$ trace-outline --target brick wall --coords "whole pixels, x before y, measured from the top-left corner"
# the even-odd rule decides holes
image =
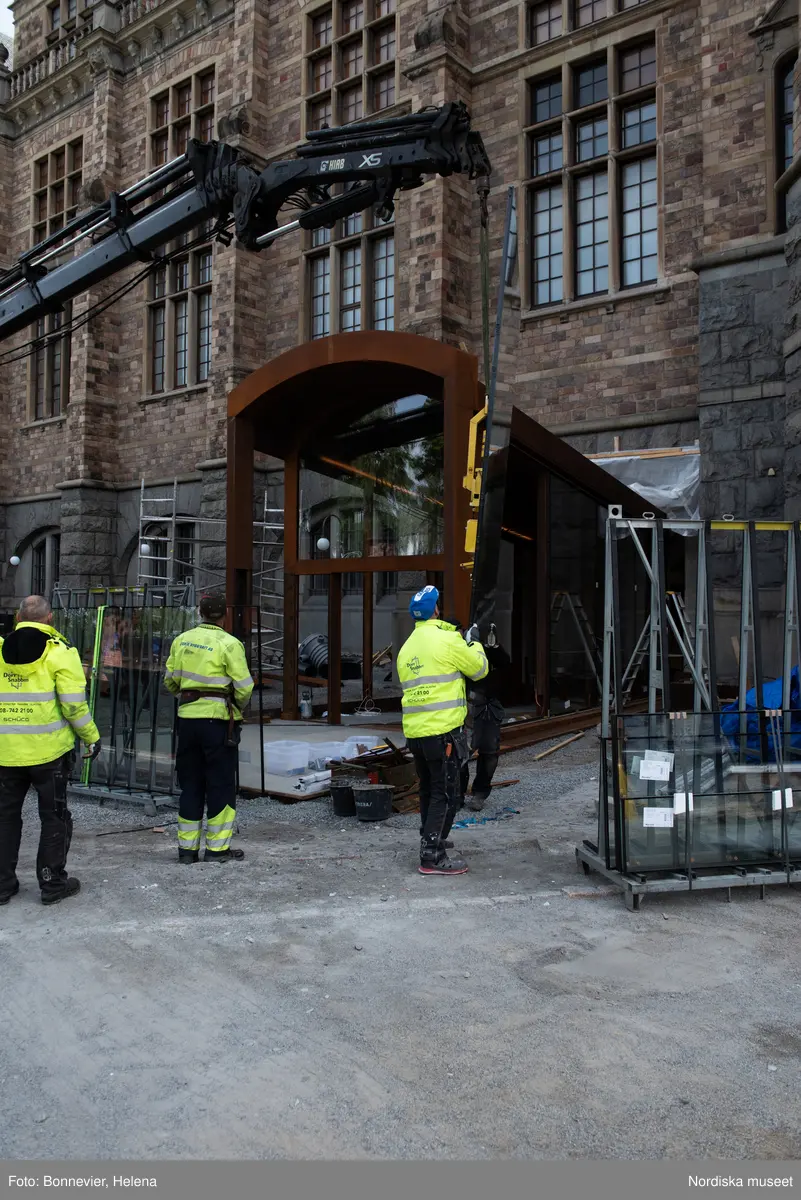
[[[599,428],[607,442],[618,419],[628,445],[649,444],[657,427],[667,441],[693,433],[692,414],[711,379],[748,367],[748,386],[777,385],[783,376],[781,347],[755,312],[725,330],[704,329],[699,362],[699,264],[722,252],[767,244],[774,235],[772,65],[797,35],[785,27],[769,45],[751,36],[758,12],[748,0],[654,0],[545,47],[527,48],[520,38],[521,12],[518,3],[462,0],[443,13],[423,0],[400,0],[400,110],[460,98],[469,104],[494,164],[490,206],[491,306],[493,317],[507,185],[518,186],[521,259],[528,253],[521,129],[525,81],[557,56],[596,53],[612,40],[653,28],[659,59],[660,277],[656,287],[561,306],[556,312],[531,312],[525,281],[508,295],[500,357],[499,405],[518,403],[543,422],[594,439]],[[10,365],[0,383],[5,435],[0,444],[3,497],[45,494],[64,481],[92,481],[104,487],[195,472],[199,462],[224,457],[226,393],[257,365],[297,344],[302,330],[301,238],[294,234],[261,255],[217,246],[214,267],[213,369],[207,385],[158,399],[144,398],[145,289],[142,285],[74,335],[71,402],[63,421],[30,427],[27,406],[27,362]],[[212,60],[217,70],[216,114],[230,141],[262,162],[289,153],[300,137],[303,9],[293,0],[264,5],[245,0],[229,13],[215,0],[203,25],[165,26],[158,54],[137,23],[118,33],[91,35],[109,51],[89,75],[89,56],[78,60],[76,82],[43,89],[7,110],[18,125],[18,136],[0,140],[0,252],[14,257],[28,246],[32,161],[67,136],[84,136],[84,178],[122,189],[147,172],[147,97]],[[396,327],[461,344],[481,356],[481,303],[477,197],[472,183],[454,176],[400,196],[396,216]],[[43,4],[19,3],[15,69],[43,48]],[[701,443],[711,462],[723,430],[738,424],[723,400],[720,421],[709,410]],[[76,301],[75,316],[112,293],[136,272],[132,269]],[[771,420],[780,421],[778,393],[769,400]],[[713,488],[708,494],[713,508],[724,500]],[[752,454],[747,470],[756,478],[757,463]]]

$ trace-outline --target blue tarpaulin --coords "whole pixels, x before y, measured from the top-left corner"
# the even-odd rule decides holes
[[[783,744],[784,758],[789,757],[789,750],[801,752],[801,684],[798,667],[793,667],[791,674],[790,703],[791,715],[790,745]],[[746,752],[747,758],[759,761],[761,757],[758,710],[756,703],[756,688],[746,692]],[[721,709],[721,732],[730,741],[733,753],[738,753],[740,742],[740,712],[738,702]],[[778,679],[762,684],[762,709],[783,709],[783,679]],[[768,740],[768,762],[776,761],[775,747],[770,732],[770,723],[766,722]]]

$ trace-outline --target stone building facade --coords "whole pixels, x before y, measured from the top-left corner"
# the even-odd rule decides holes
[[[518,189],[519,273],[509,292],[500,363],[499,402],[516,404],[585,451],[700,444],[705,515],[799,516],[801,438],[800,195],[793,162],[793,73],[798,41],[798,0],[574,0],[201,0],[15,0],[15,51],[0,69],[0,254],[4,266],[87,204],[128,186],[180,151],[187,136],[222,137],[259,164],[291,154],[310,128],[463,99],[492,159],[491,249],[497,275],[507,185]],[[0,392],[0,608],[27,591],[137,581],[141,480],[149,496],[176,493],[176,511],[185,526],[223,511],[226,394],[251,370],[307,338],[364,327],[403,329],[480,350],[479,217],[474,185],[456,176],[402,195],[390,226],[364,219],[338,228],[329,241],[302,235],[283,239],[263,255],[193,239],[160,271],[129,270],[8,343]]]

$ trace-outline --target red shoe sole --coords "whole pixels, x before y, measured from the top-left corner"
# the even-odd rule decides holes
[[[467,873],[469,869],[466,865],[463,869],[454,869],[442,870],[435,867],[428,867],[420,866],[418,870],[420,874],[425,875],[454,876]]]

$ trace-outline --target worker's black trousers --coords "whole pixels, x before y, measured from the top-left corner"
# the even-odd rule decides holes
[[[477,753],[476,770],[472,791],[474,798],[486,799],[491,792],[492,780],[499,761],[500,733],[505,711],[497,699],[482,700],[471,705],[472,717],[472,728],[471,749]]]
[[[228,735],[228,720],[179,717],[176,762],[178,780],[181,790],[179,801],[179,847],[198,848],[200,841],[200,829],[205,807],[208,825],[227,808],[234,810],[236,802],[236,774],[238,759],[238,749],[227,745]],[[187,831],[181,836],[182,827],[186,830],[196,822],[198,827],[193,840]],[[209,842],[207,832],[207,848],[214,853],[213,842]],[[223,840],[223,849],[230,843],[230,836]]]
[[[22,829],[22,809],[27,792],[32,785],[37,792],[41,829],[36,868],[42,895],[61,892],[67,879],[66,862],[72,835],[72,818],[67,806],[67,785],[73,757],[71,753],[41,765],[16,767],[0,766],[0,899],[5,899],[14,894],[18,887],[16,874]]]
[[[456,814],[463,805],[469,775],[467,741],[466,735],[461,728],[443,735],[406,739],[413,756],[420,786],[421,837],[421,863],[439,862],[445,855],[444,842],[451,830]]]

